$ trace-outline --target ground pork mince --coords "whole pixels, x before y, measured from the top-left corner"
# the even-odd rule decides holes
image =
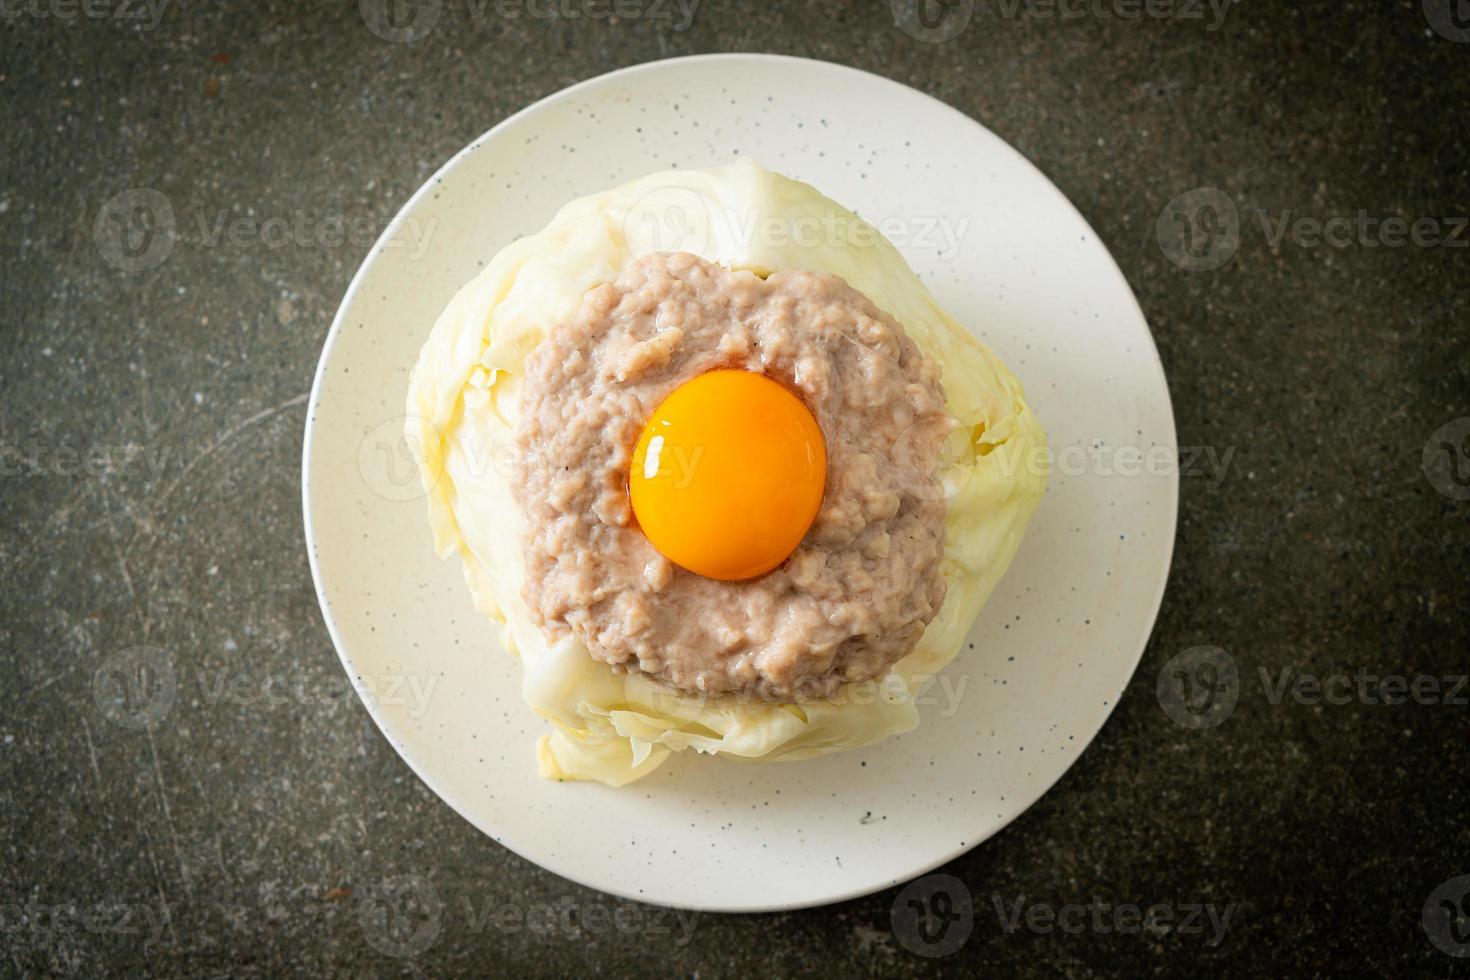
[[[718,267],[688,253],[652,253],[630,262],[616,281],[591,289],[573,318],[552,328],[526,362],[516,439],[518,467],[515,491],[525,519],[525,597],[533,618],[551,641],[573,633],[597,659],[619,670],[640,671],[685,692],[787,701],[829,697],[847,682],[879,677],[911,650],[943,601],[944,498],[938,487],[939,446],[950,428],[938,363],[924,357],[897,322],[837,276],[802,270],[779,271],[768,278]],[[758,371],[786,385],[804,400],[824,432],[828,452],[827,489],[816,521],[788,562],[759,578],[738,583],[707,579],[671,564],[639,532],[627,497],[627,470],[640,431],[653,410],[682,382],[717,367]]]

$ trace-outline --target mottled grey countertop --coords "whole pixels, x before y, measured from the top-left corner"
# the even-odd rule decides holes
[[[1470,24],[1444,0],[1352,4],[1101,0],[957,2],[901,29],[880,0],[773,5],[616,0],[619,18],[568,17],[607,9],[593,0],[419,0],[439,20],[417,40],[390,42],[368,27],[422,34],[407,5],[386,21],[376,3],[0,0],[0,212],[4,346],[0,476],[0,974],[318,975],[329,974],[649,975],[1460,976],[1466,972],[1470,876],[1470,690],[1456,686],[1470,666],[1470,136]],[[304,396],[333,312],[371,237],[431,172],[474,136],[531,101],[606,70],[683,53],[764,49],[841,61],[889,76],[946,100],[1010,141],[1062,187],[1111,248],[1150,320],[1169,377],[1182,445],[1235,449],[1219,479],[1186,479],[1170,587],[1137,677],[1098,739],[1050,793],[1006,830],[945,868],[974,899],[958,951],[892,926],[897,889],[814,911],[687,920],[608,898],[543,872],[482,836],[423,787],[352,698],[309,712],[294,699],[251,696],[280,677],[320,687],[341,674],[311,588],[298,503]],[[234,219],[329,214],[364,232],[338,244],[183,243],[160,265],[133,273],[108,247],[109,200],[136,188],[157,189],[184,212]],[[191,685],[154,729],[121,725],[96,691],[125,650],[168,648],[198,677],[223,677],[239,695]],[[1202,644],[1227,650],[1238,670],[1238,706],[1223,725],[1192,731],[1163,711],[1155,684],[1169,659]],[[442,902],[405,958],[386,955],[370,901],[385,878],[410,872],[433,880]],[[1131,908],[1156,905],[1199,928],[1142,927]],[[1171,201],[1202,187],[1185,205],[1196,239],[1171,241]],[[1286,667],[1334,695],[1270,690]],[[1411,685],[1404,704],[1387,704],[1369,674]]]

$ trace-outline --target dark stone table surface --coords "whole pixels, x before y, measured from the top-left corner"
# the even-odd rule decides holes
[[[599,0],[417,0],[440,19],[418,40],[385,41],[381,1],[214,3],[180,0],[0,0],[0,327],[3,331],[0,512],[0,974],[663,976],[1470,976],[1470,899],[1470,772],[1470,620],[1470,10],[1449,1],[1195,3],[1191,0],[978,0],[896,20],[889,2],[737,3],[618,0],[623,16],[601,20]],[[1071,198],[1112,250],[1148,315],[1170,380],[1181,444],[1234,452],[1211,479],[1186,479],[1169,591],[1134,683],[1095,743],[1050,793],[1007,829],[945,868],[974,896],[967,940],[950,955],[892,929],[896,889],[819,910],[697,919],[691,927],[557,879],[481,836],[417,780],[353,699],[318,712],[245,694],[282,681],[325,686],[341,673],[317,608],[303,544],[299,486],[304,397],[335,307],[366,249],[365,239],[275,247],[186,235],[161,265],[132,272],[112,226],[143,188],[165,195],[181,218],[332,216],[376,232],[432,170],[475,136],[531,101],[609,69],[681,54],[758,49],[859,65],[931,93],[983,122],[1036,163]],[[220,699],[190,685],[154,729],[122,726],[97,693],[127,651],[151,645],[245,693]],[[1201,645],[1224,649],[1238,669],[1234,714],[1215,728],[1184,728],[1162,709],[1155,683],[1172,657]],[[406,872],[430,877],[443,897],[431,942],[415,956],[391,957],[368,935],[378,883]],[[1141,927],[1127,907],[1157,905],[1204,928]],[[1284,668],[1307,684],[1272,694]]]

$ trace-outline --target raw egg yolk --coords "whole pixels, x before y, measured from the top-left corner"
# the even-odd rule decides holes
[[[763,375],[739,370],[717,370],[700,375],[679,386],[659,405],[645,425],[632,458],[629,480],[630,503],[645,536],[661,554],[685,569],[715,580],[738,580],[756,577],[778,566],[795,550],[817,515],[823,497],[826,474],[826,447],[821,429],[803,402],[785,387]]]

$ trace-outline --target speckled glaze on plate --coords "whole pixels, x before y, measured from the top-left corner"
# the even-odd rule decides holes
[[[1165,379],[1144,318],[1121,273],[1085,221],[1043,175],[990,131],[936,100],[882,77],[827,63],[765,55],[720,55],[639,65],[576,85],[509,118],[452,159],[404,206],[355,276],[328,336],[311,397],[304,455],[304,509],[311,564],[324,617],[345,667],[385,736],[429,787],[487,835],[550,871],[603,891],[644,901],[704,910],[753,911],[813,906],[865,894],[921,875],[998,832],[1057,781],[1103,725],[1138,663],[1161,601],[1172,548],[1178,500],[1175,433]],[[993,347],[1023,382],[1056,454],[1050,486],[1015,562],[922,711],[919,729],[868,749],[802,762],[755,765],[685,754],[629,788],[543,781],[536,775],[534,744],[547,727],[519,697],[519,665],[499,647],[495,626],[474,612],[457,561],[435,559],[418,484],[400,434],[409,367],[447,299],[502,246],[541,227],[565,201],[662,168],[716,166],[741,154],[809,183],[885,229],[943,305]]]

